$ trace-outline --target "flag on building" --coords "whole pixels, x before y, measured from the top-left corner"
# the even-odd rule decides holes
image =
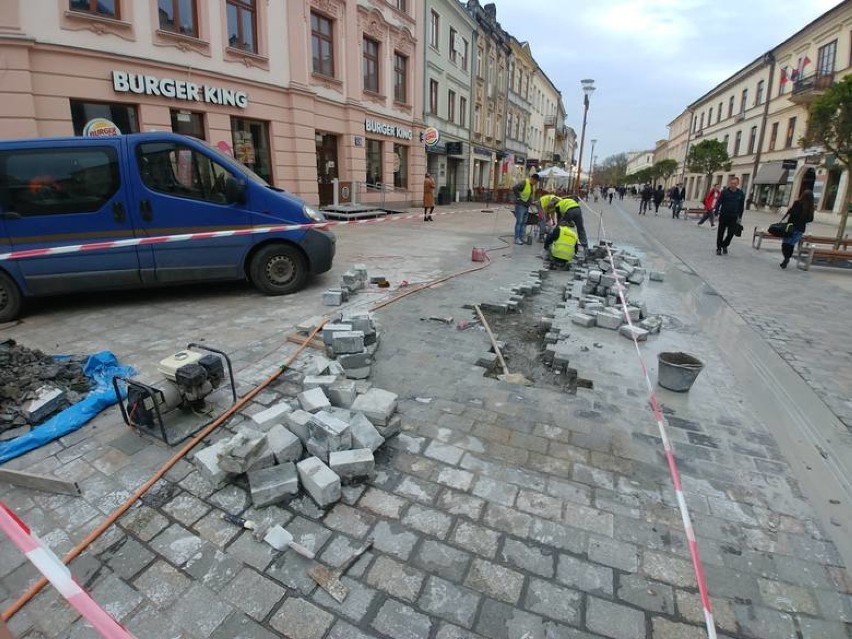
[[[783,87],[789,80],[788,75],[787,66],[786,66],[781,69],[780,74],[780,85]]]

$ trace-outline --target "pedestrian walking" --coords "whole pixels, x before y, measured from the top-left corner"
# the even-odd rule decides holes
[[[780,265],[781,269],[786,269],[789,262],[794,252],[795,246],[798,244],[805,232],[807,224],[813,221],[814,217],[814,195],[811,190],[807,190],[802,193],[800,198],[790,207],[782,220],[788,219],[791,226],[790,232],[782,240],[782,253],[784,258]]]
[[[645,215],[650,207],[654,191],[649,183],[646,183],[642,188],[640,194],[640,215]]]
[[[729,247],[734,235],[741,229],[742,218],[745,208],[745,194],[739,188],[739,178],[732,176],[727,187],[720,193],[714,211],[718,212],[719,220],[717,235],[717,255],[727,255]]]
[[[679,182],[671,191],[672,211],[672,215],[673,219],[679,219],[680,213],[682,209],[685,198],[685,190]]]
[[[615,192],[615,188],[611,186],[608,190],[607,192],[609,203],[611,206]]]
[[[704,213],[698,224],[699,226],[709,219],[710,221],[711,228],[715,226],[715,208],[721,191],[720,190],[718,185],[713,185],[706,195],[703,203],[704,205]]]
[[[658,185],[654,192],[653,199],[655,210],[655,216],[658,215],[659,208],[665,198],[665,191],[662,185]]]
[[[533,174],[513,186],[513,191],[515,198],[515,228],[514,232],[515,238],[515,244],[520,245],[524,244],[523,235],[530,204],[533,200],[534,191],[539,182],[539,177],[537,173]]]
[[[432,214],[435,206],[435,199],[434,195],[436,184],[431,174],[427,172],[424,179],[423,203],[424,213],[424,222],[433,220]]]

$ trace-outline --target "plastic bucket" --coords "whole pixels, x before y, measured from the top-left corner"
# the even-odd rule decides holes
[[[658,384],[664,388],[677,392],[687,392],[691,387],[704,367],[703,362],[691,355],[681,352],[664,352],[658,354]]]
[[[486,261],[487,257],[486,253],[486,249],[482,248],[478,248],[474,247],[471,254],[471,260],[475,262],[482,262]]]

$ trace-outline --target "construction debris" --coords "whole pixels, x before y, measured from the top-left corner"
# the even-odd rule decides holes
[[[326,290],[323,294],[323,303],[327,306],[339,306],[343,303],[349,300],[350,296],[365,288],[369,279],[366,266],[362,264],[357,264],[352,267],[342,274],[339,287]],[[380,278],[375,282],[381,286],[381,280],[385,278]]]

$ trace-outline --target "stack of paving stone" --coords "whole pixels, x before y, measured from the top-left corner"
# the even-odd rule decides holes
[[[511,287],[509,297],[505,300],[481,302],[480,308],[494,312],[501,313],[515,312],[519,310],[522,303],[527,295],[540,293],[542,285],[542,279],[546,278],[549,272],[548,268],[534,271],[531,271],[528,278],[521,282]]]
[[[378,332],[371,315],[350,315],[324,327],[323,334],[329,357],[318,355],[311,357],[302,371],[288,370],[289,381],[297,383],[301,391],[269,408],[252,416],[250,421],[239,425],[236,434],[195,453],[193,459],[200,473],[218,488],[243,475],[247,477],[254,506],[261,507],[288,501],[304,490],[321,507],[326,508],[340,499],[342,484],[357,483],[372,478],[375,468],[374,453],[389,438],[401,432],[401,417],[396,412],[398,399],[396,394],[372,386],[365,378],[369,376],[373,355],[378,345]]]
[[[642,268],[640,259],[623,250],[618,252],[614,252],[612,264],[608,258],[598,258],[593,262],[584,266],[578,265],[575,269],[575,280],[565,287],[564,300],[555,310],[553,317],[542,318],[541,325],[544,330],[546,347],[544,358],[556,370],[565,370],[571,350],[567,339],[577,325],[585,328],[596,327],[617,331],[626,338],[644,341],[651,334],[659,333],[662,325],[661,318],[649,315],[646,304],[632,295],[630,291],[637,291],[646,278],[646,271]],[[618,295],[618,282],[622,286],[628,305],[627,311],[633,326],[627,323]],[[655,272],[653,279],[661,281],[662,275]],[[606,247],[594,247],[598,252],[602,250],[606,255]]]
[[[323,294],[323,303],[327,306],[338,306],[348,301],[350,297],[366,287],[369,278],[366,266],[362,264],[356,264],[346,271],[341,277],[340,283],[339,287],[327,289]]]

